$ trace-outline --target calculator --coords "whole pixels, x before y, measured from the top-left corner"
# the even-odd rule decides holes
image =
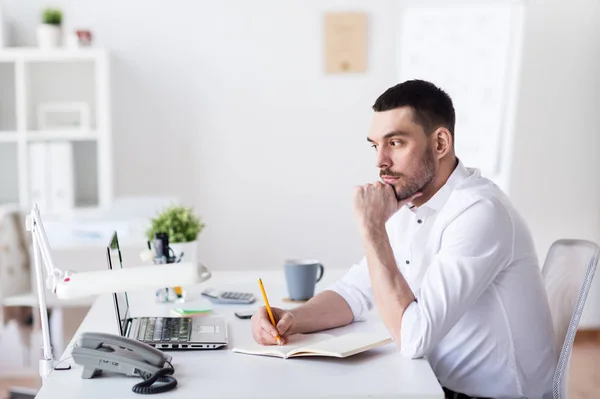
[[[256,298],[254,294],[250,293],[241,292],[233,291],[220,291],[212,288],[208,288],[202,292],[202,295],[206,297],[214,303],[223,304],[250,304],[255,302]]]

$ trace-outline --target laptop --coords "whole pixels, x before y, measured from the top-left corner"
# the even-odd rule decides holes
[[[228,342],[227,325],[225,319],[220,317],[197,317],[191,318],[169,317],[129,317],[129,301],[127,292],[113,294],[117,322],[119,330],[121,336],[140,341],[159,349],[182,349],[186,350],[207,349],[215,349],[227,346]],[[117,233],[115,230],[107,247],[107,259],[109,269],[123,266]]]

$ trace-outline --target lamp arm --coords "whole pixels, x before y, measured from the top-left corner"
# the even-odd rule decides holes
[[[55,267],[46,233],[40,217],[38,205],[36,204],[26,219],[26,227],[28,231],[31,231],[32,237],[38,243],[33,245],[39,249],[42,260],[42,264],[46,272],[46,287],[55,293],[57,283],[65,277],[67,273],[60,269]]]
[[[46,282],[46,286],[55,293],[57,284],[65,273],[55,267],[53,261],[49,248],[47,237],[39,216],[39,209],[36,203],[29,216],[28,214],[26,218],[26,229],[32,233],[33,256],[34,260],[36,279],[36,284],[42,332],[42,356],[39,362],[39,372],[43,384],[54,367],[55,363],[50,337],[48,315],[44,282],[44,272],[43,267],[45,267],[47,276]]]

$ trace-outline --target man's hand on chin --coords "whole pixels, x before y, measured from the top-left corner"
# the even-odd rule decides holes
[[[400,342],[401,320],[405,310],[415,298],[413,292],[398,268],[385,226],[390,217],[408,202],[422,194],[418,193],[405,200],[398,201],[393,187],[387,183],[378,182],[356,188],[354,195],[354,210],[363,243],[376,306],[381,317],[388,330],[396,342]]]
[[[389,219],[393,215],[403,206],[421,195],[420,192],[404,200],[398,201],[393,187],[389,184],[381,182],[374,183],[356,187],[354,193],[354,212],[358,227],[362,235],[368,234],[385,228],[385,224]]]

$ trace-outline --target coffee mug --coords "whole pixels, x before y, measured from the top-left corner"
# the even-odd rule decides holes
[[[313,297],[316,283],[322,279],[324,272],[324,267],[319,261],[310,259],[295,259],[286,261],[284,267],[285,274],[289,297],[292,300],[307,300]]]

